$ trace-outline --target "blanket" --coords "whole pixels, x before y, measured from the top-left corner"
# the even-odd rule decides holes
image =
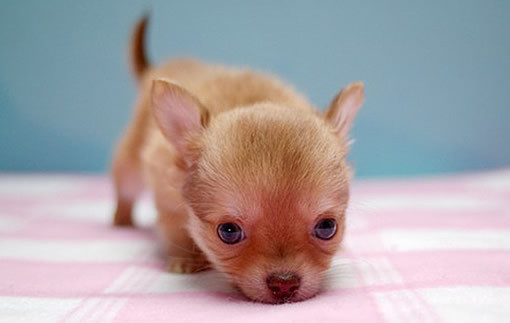
[[[326,275],[323,291],[312,299],[297,303],[269,305],[250,302],[229,286],[221,274],[212,270],[194,275],[172,274],[165,271],[165,262],[159,255],[153,227],[155,212],[149,195],[141,199],[135,210],[137,227],[130,229],[115,228],[110,224],[114,202],[108,178],[104,176],[80,175],[0,175],[0,322],[7,322],[274,322],[510,322],[510,169],[491,172],[433,177],[355,181],[347,217],[347,231],[343,246]]]

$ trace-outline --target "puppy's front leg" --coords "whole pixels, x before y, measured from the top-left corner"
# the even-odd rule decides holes
[[[159,229],[162,237],[162,241],[165,255],[168,259],[168,271],[176,273],[193,273],[209,269],[210,265],[202,251],[195,245],[186,228],[187,216],[186,212],[182,210],[174,210],[170,211],[166,210],[159,213]]]

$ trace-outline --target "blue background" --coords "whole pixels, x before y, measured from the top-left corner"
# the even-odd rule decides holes
[[[3,1],[0,5],[0,171],[105,171],[108,167],[111,149],[130,117],[136,90],[127,66],[126,49],[131,28],[140,15],[149,8],[152,12],[148,49],[154,63],[176,55],[190,55],[204,59],[272,71],[293,84],[319,106],[324,107],[341,87],[354,80],[363,80],[366,85],[366,102],[356,122],[352,135],[356,140],[351,156],[359,176],[427,174],[482,169],[510,165],[510,1],[220,1]]]

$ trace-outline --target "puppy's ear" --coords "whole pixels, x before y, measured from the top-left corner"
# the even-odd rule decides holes
[[[364,86],[362,82],[356,82],[350,84],[341,91],[332,101],[325,115],[326,120],[333,126],[335,132],[342,137],[346,137],[352,125],[356,115],[364,100]]]
[[[188,167],[192,160],[190,160],[192,153],[190,145],[190,139],[200,135],[203,129],[207,126],[208,120],[208,113],[199,100],[182,87],[168,80],[162,79],[157,79],[153,81],[151,94],[152,108],[152,112],[156,122],[166,139],[173,145]]]

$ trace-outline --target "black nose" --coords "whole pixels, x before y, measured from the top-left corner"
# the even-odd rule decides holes
[[[285,301],[292,297],[299,288],[300,284],[300,279],[297,275],[290,273],[286,273],[282,274],[273,274],[269,275],[266,282],[268,287],[274,296],[277,300]]]

